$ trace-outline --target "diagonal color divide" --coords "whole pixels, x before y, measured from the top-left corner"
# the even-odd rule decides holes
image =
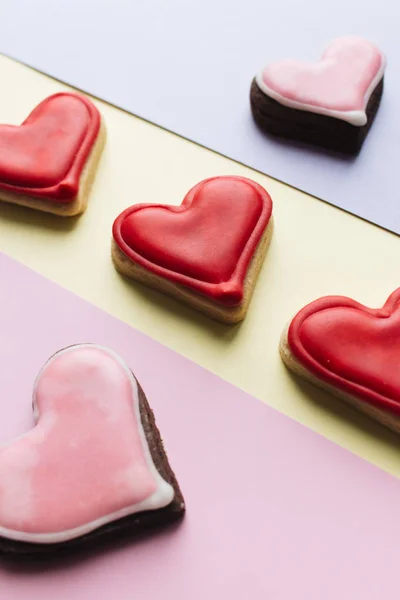
[[[123,600],[201,600],[208,599],[253,600],[306,598],[310,600],[374,600],[394,597],[398,584],[400,482],[389,475],[269,407],[235,387],[11,259],[0,254],[0,278],[9,284],[0,288],[0,407],[0,442],[5,442],[32,427],[31,397],[33,381],[40,367],[55,350],[79,342],[93,342],[114,348],[127,361],[142,384],[153,407],[172,464],[178,476],[188,506],[184,523],[174,530],[134,543],[126,541],[88,555],[47,564],[14,566],[0,562],[0,591],[12,600],[108,600],[111,596]]]
[[[91,0],[13,0],[0,5],[0,51],[57,78],[203,145],[395,232],[400,234],[400,206],[397,179],[400,130],[400,39],[398,33],[400,4],[394,0],[382,0],[378,3],[364,0],[317,0],[270,2],[263,0],[204,0],[200,2],[193,0],[104,0],[98,3]],[[382,105],[360,155],[355,159],[344,158],[269,138],[258,131],[251,118],[248,99],[250,83],[254,75],[266,62],[291,57],[315,61],[333,38],[350,34],[364,36],[378,45],[387,54],[388,62]]]

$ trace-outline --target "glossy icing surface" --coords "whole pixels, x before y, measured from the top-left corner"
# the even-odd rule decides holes
[[[270,64],[258,74],[256,80],[262,91],[283,105],[296,109],[319,113],[344,120],[356,126],[366,125],[367,120],[366,107],[373,91],[383,76],[386,63],[384,55],[369,41],[355,37],[344,37],[333,41],[326,50],[319,61],[313,64],[309,64],[294,60],[287,60]]]
[[[153,273],[174,281],[213,298],[223,304],[232,305],[239,304],[243,297],[243,283],[249,263],[270,219],[272,211],[272,202],[267,192],[255,182],[242,177],[229,176],[212,178],[199,183],[189,191],[180,206],[139,204],[129,208],[116,219],[113,229],[113,236],[120,249],[130,258]]]
[[[6,445],[0,448],[0,536],[29,542],[48,543],[64,541],[84,534],[110,521],[142,510],[159,508],[170,503],[174,494],[172,487],[161,478],[152,461],[140,420],[138,390],[136,382],[129,369],[117,355],[108,349],[92,345],[78,345],[66,349],[53,356],[45,365],[36,380],[33,397],[36,425],[32,430]]]
[[[20,126],[0,125],[0,188],[16,193],[44,198],[57,202],[73,201],[78,192],[80,175],[99,131],[101,119],[98,110],[88,98],[70,93],[59,93],[47,98],[37,106]]]
[[[348,393],[373,404],[378,408],[400,413],[400,288],[390,296],[382,309],[370,309],[348,298],[342,297],[330,297],[322,298],[310,304],[301,310],[292,321],[288,333],[288,341],[291,352],[300,363],[316,376]]]

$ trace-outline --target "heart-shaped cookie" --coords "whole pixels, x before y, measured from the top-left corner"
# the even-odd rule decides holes
[[[349,298],[343,297],[325,297],[313,302],[301,310],[292,321],[287,332],[283,336],[281,346],[282,357],[286,364],[296,372],[317,384],[341,396],[365,412],[398,431],[400,427],[400,373],[398,367],[400,360],[400,288],[389,297],[382,309],[370,309]]]
[[[7,201],[66,215],[81,213],[86,204],[86,199],[104,143],[104,128],[99,111],[89,99],[73,93],[59,93],[47,98],[38,105],[20,126],[0,125],[0,199]]]
[[[141,204],[133,206],[126,210],[116,219],[113,229],[114,244],[113,257],[117,268],[124,273],[187,301],[204,311],[223,320],[237,321],[243,318],[270,238],[272,205],[270,197],[262,187],[247,178],[230,176],[210,178],[198,184],[190,190],[179,207],[174,206]]]
[[[253,113],[258,123],[266,130],[279,135],[316,143],[344,151],[352,152],[359,148],[372,122],[378,107],[383,85],[383,78],[386,62],[384,55],[369,41],[353,36],[336,39],[330,44],[318,62],[310,64],[294,60],[286,60],[270,64],[258,73],[253,84],[251,98]]]
[[[369,41],[355,37],[344,37],[336,40],[329,45],[318,62],[311,64],[290,60],[270,64],[257,75],[257,83],[266,94],[280,103],[290,107],[335,117],[357,126],[365,125],[367,121],[366,109],[371,93],[383,76],[385,65],[385,59],[380,51]]]
[[[0,550],[11,552],[33,552],[51,547],[85,541],[93,536],[128,527],[139,529],[144,525],[167,521],[183,514],[183,502],[175,478],[170,470],[154,420],[143,393],[128,367],[113,351],[98,346],[85,344],[69,347],[55,354],[42,369],[35,382],[33,400],[36,426],[30,431],[0,448]]]

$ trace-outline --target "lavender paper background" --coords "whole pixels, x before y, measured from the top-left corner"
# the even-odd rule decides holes
[[[398,156],[398,139],[400,131],[400,42],[399,29],[400,3],[396,0],[303,0],[201,0],[57,0],[7,0],[0,7],[0,50],[5,53],[79,88],[199,143],[400,234],[400,204],[397,186]],[[346,159],[287,143],[271,140],[257,130],[250,116],[248,97],[250,82],[256,71],[268,61],[293,56],[308,60],[315,60],[332,38],[350,34],[357,34],[371,39],[385,51],[389,62],[382,105],[362,152],[357,159]]]

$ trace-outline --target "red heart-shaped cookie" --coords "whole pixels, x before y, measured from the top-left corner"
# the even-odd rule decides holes
[[[326,297],[313,302],[301,310],[292,321],[288,330],[287,341],[290,352],[300,365],[319,379],[349,395],[378,408],[400,414],[400,288],[389,297],[382,309],[370,309],[347,297]]]
[[[164,510],[174,499],[174,488],[162,477],[153,460],[147,439],[149,435],[158,453],[157,460],[165,460],[153,418],[146,417],[146,432],[142,422],[142,414],[145,410],[141,403],[138,385],[130,370],[118,356],[109,349],[87,344],[69,347],[54,355],[43,368],[36,381],[33,395],[36,427],[0,448],[0,548],[15,552],[22,547],[18,543],[30,544],[29,550],[34,552],[37,545],[59,544],[87,535],[91,532],[130,515],[135,515],[135,525],[140,521],[139,513]]]
[[[99,112],[89,99],[72,93],[59,93],[47,98],[37,106],[20,126],[0,125],[0,188],[12,192],[29,196],[41,197],[64,203],[73,200],[78,192],[80,176],[86,161],[99,132],[101,120]]]
[[[272,202],[266,191],[256,183],[245,178],[232,176],[211,178],[199,183],[189,191],[180,206],[140,204],[129,208],[116,219],[113,229],[114,240],[125,255],[152,273],[192,289],[228,306],[239,304],[243,298],[243,286],[249,264],[271,217]]]

